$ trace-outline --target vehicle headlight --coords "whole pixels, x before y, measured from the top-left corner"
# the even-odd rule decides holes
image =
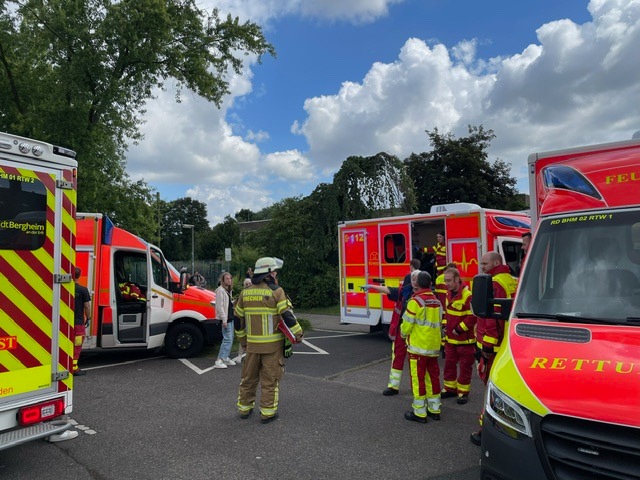
[[[498,389],[492,382],[488,382],[485,400],[485,413],[493,419],[497,423],[497,427],[507,435],[514,438],[518,438],[521,434],[530,437],[532,436],[530,422],[530,411],[518,404],[503,392]]]
[[[211,300],[213,301],[210,301],[211,306],[212,306],[214,309],[216,304],[215,300]]]

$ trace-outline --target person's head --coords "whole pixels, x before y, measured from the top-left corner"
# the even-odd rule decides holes
[[[455,293],[459,291],[462,280],[461,279],[460,274],[457,268],[447,268],[444,273],[444,280],[447,290]]]
[[[409,263],[410,268],[410,272],[414,271],[419,269],[421,264],[420,260],[416,258],[417,259],[412,259]]]
[[[531,232],[530,231],[522,234],[522,249],[526,254],[528,251],[532,236]]]
[[[445,239],[445,232],[443,231],[441,231],[437,233],[436,238],[438,242],[439,243],[443,244]]]
[[[420,270],[413,270],[410,275],[411,275],[411,284],[413,291],[417,291],[419,289],[418,284],[418,276],[420,272]]]
[[[480,265],[482,272],[486,274],[490,271],[497,266],[502,264],[502,258],[499,253],[495,252],[496,251],[492,251],[485,254],[481,257]]]
[[[222,285],[225,289],[229,289],[232,287],[233,279],[230,273],[225,271],[224,271],[220,273],[218,280],[218,285]]]
[[[76,280],[80,278],[82,272],[80,267],[75,267],[74,272],[74,279]]]
[[[243,288],[247,288],[251,286],[252,284],[252,280],[249,278],[245,278],[243,282]]]
[[[419,271],[419,273],[417,276],[417,285],[419,289],[427,289],[431,287],[431,283],[432,281],[431,276],[428,272],[424,271]]]

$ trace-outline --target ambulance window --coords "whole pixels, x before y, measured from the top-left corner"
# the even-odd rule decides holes
[[[165,289],[169,289],[169,283],[170,277],[168,268],[164,260],[162,253],[158,250],[152,248],[151,251],[153,280],[156,285],[164,287]]]
[[[35,177],[23,176],[13,173],[5,172],[0,167],[0,250],[35,250],[42,247],[47,237],[46,232],[47,192],[43,183]]]
[[[390,263],[403,263],[406,258],[406,243],[404,235],[400,234],[389,234],[384,237],[384,254],[385,262]]]

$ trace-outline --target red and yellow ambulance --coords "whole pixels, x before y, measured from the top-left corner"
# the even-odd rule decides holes
[[[164,346],[171,357],[186,358],[199,354],[205,344],[213,344],[220,335],[220,321],[215,319],[215,293],[200,287],[180,285],[179,274],[164,257],[160,249],[124,229],[114,226],[108,217],[94,213],[77,213],[77,262],[82,271],[81,284],[86,284],[92,294],[92,317],[83,346],[83,351],[98,349],[152,349]],[[127,289],[135,291],[135,296],[123,294]]]
[[[65,431],[71,426],[66,416],[72,411],[72,390],[73,378],[70,372],[72,364],[74,336],[74,284],[72,276],[75,257],[76,164],[75,152],[49,144],[0,132],[0,450]]]
[[[446,253],[446,263],[455,262],[464,281],[470,281],[479,273],[479,258],[488,251],[498,251],[515,273],[518,267],[523,233],[529,230],[530,222],[527,213],[487,209],[468,202],[433,206],[430,213],[342,222],[339,226],[339,254],[341,317],[342,323],[364,324],[376,328],[388,329],[394,305],[384,295],[371,291],[367,293],[359,288],[367,283],[398,287],[409,272],[409,262],[416,251],[436,244],[436,234],[445,231]]]
[[[505,335],[491,371],[486,393],[481,456],[482,479],[538,480],[543,479],[640,479],[640,228],[640,141],[630,141],[535,154],[529,157],[532,216],[535,231],[514,301],[501,302],[511,310],[505,325]],[[490,278],[474,280],[474,312],[491,315],[493,302],[487,288]]]

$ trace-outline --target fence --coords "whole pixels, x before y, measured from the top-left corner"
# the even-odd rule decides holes
[[[206,280],[206,287],[213,290],[218,287],[218,277],[222,271],[227,271],[231,273],[236,284],[239,278],[241,284],[248,266],[234,261],[229,262],[223,261],[204,261],[196,260],[194,263],[194,269],[200,273]],[[189,274],[192,274],[191,269],[191,259],[187,260],[170,260],[171,264],[175,266],[180,271],[182,267],[186,267]]]

